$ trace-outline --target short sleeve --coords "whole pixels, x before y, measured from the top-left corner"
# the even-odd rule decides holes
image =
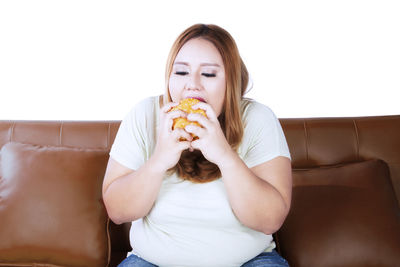
[[[148,152],[147,143],[148,145],[148,134],[146,128],[146,124],[147,116],[149,116],[148,107],[151,105],[150,100],[143,100],[130,110],[121,123],[113,144],[110,151],[110,156],[119,163],[130,169],[136,170],[145,163]]]
[[[283,156],[291,159],[285,136],[280,123],[278,119],[270,108],[264,105],[254,101],[250,101],[243,115],[244,123],[244,134],[240,152],[244,161],[247,165],[250,168],[270,160],[279,156]]]

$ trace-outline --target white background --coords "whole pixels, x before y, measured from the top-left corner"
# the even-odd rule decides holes
[[[315,117],[360,116],[400,114],[400,107],[398,94],[400,87],[400,1],[349,1],[236,1],[232,0],[102,1],[69,0],[65,1],[37,1],[0,0],[0,119],[59,120],[121,120],[135,103],[148,96],[164,93],[164,68],[169,50],[176,37],[185,29],[195,23],[212,23],[221,26],[230,32],[237,42],[241,54],[251,74],[254,85],[252,91],[247,95],[271,107],[278,117]]]

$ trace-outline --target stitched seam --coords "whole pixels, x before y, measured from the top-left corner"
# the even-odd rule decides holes
[[[358,128],[356,122],[356,121],[357,120],[353,119],[353,122],[355,130],[357,145],[357,160],[358,162],[360,158],[359,153],[359,143],[360,145],[359,138]]]
[[[9,142],[12,142],[13,140],[14,130],[16,123],[17,122],[13,122],[11,129],[10,137],[9,138]]]
[[[306,156],[307,164],[309,160],[308,145],[308,135],[306,126],[306,122],[307,121],[303,120],[304,133],[305,139],[305,144]]]
[[[106,146],[107,150],[109,148],[110,140],[110,132],[111,124],[109,121],[108,126],[107,141],[107,148]]]
[[[63,127],[63,123],[62,121],[60,126],[59,141],[59,146],[62,146],[62,135]]]
[[[107,254],[107,267],[111,266],[110,265],[112,251],[111,246],[112,246],[111,243],[110,225],[110,219],[108,216],[106,225],[107,239],[108,247],[107,252],[108,256]]]

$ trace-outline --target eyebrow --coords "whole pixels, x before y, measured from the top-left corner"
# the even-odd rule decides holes
[[[207,66],[222,67],[219,64],[215,63],[201,63],[200,66]],[[178,61],[173,63],[175,64],[173,65],[178,65],[176,64],[188,66],[190,65],[186,62]]]

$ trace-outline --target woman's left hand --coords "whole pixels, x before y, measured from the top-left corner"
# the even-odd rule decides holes
[[[188,132],[198,136],[200,138],[191,142],[191,148],[200,150],[206,159],[220,166],[220,164],[226,154],[232,151],[231,147],[226,139],[224,134],[221,128],[217,117],[214,111],[210,105],[206,103],[201,102],[193,105],[192,109],[202,109],[206,112],[207,118],[200,114],[196,113],[188,114],[187,119],[190,121],[195,121],[199,123],[202,127],[191,125],[186,126],[185,129]]]

